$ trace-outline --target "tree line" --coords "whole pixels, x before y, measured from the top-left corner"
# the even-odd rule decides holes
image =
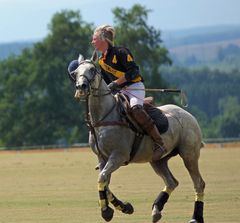
[[[215,138],[220,137],[240,137],[240,93],[239,89],[240,83],[240,70],[237,69],[229,71],[222,71],[217,69],[213,70],[206,67],[196,69],[192,69],[174,66],[170,68],[162,68],[162,74],[163,78],[168,80],[168,83],[175,87],[180,86],[184,90],[188,97],[190,107],[186,109],[196,116],[200,123],[205,137]]]
[[[80,52],[86,58],[90,58],[93,50],[91,43],[92,33],[95,28],[94,24],[86,22],[82,19],[80,11],[64,10],[53,15],[52,19],[49,25],[49,33],[43,40],[34,44],[33,47],[23,50],[21,54],[17,56],[12,56],[0,62],[0,146],[19,146],[38,145],[61,144],[69,144],[88,141],[88,130],[85,124],[85,114],[84,105],[74,100],[73,96],[76,89],[67,77],[67,68],[70,61],[77,58]],[[117,35],[116,40],[117,45],[129,46],[134,55],[148,86],[153,86],[166,87],[158,69],[161,64],[171,64],[167,49],[161,46],[161,40],[160,31],[147,24],[149,10],[138,4],[127,10],[119,7],[113,9],[113,13]]]
[[[90,58],[93,51],[91,44],[92,33],[95,28],[94,24],[86,22],[82,19],[80,11],[64,10],[53,15],[49,25],[49,34],[41,41],[36,43],[30,48],[24,49],[20,55],[10,57],[0,62],[0,145],[5,147],[34,145],[69,144],[88,141],[88,130],[85,124],[85,107],[83,102],[75,101],[73,97],[75,90],[75,85],[69,81],[67,74],[67,68],[70,61],[77,58],[80,52],[86,58]],[[146,23],[150,11],[137,3],[131,9],[118,8],[113,9],[114,25],[117,34],[116,39],[116,45],[122,45],[130,48],[139,66],[145,81],[145,85],[149,88],[180,88],[185,90],[189,99],[189,106],[188,110],[198,118],[205,137],[234,137],[239,136],[240,128],[239,117],[240,113],[239,92],[240,75],[238,70],[227,73],[206,68],[195,70],[173,66],[167,49],[162,45],[161,32]],[[177,95],[161,94],[152,94],[155,98],[157,104],[175,103],[180,104]]]

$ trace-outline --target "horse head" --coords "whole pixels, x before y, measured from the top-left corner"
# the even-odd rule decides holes
[[[74,80],[76,88],[75,96],[73,96],[77,99],[79,99],[88,95],[95,89],[99,87],[99,83],[101,79],[101,76],[100,76],[96,66],[97,55],[95,50],[91,58],[91,59],[84,60],[84,57],[80,54],[77,63],[78,61],[78,66],[74,72]]]

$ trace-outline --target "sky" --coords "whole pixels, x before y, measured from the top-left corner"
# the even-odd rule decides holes
[[[48,25],[51,21],[52,16],[57,12],[65,9],[74,10],[80,10],[83,20],[96,26],[104,24],[114,25],[112,9],[116,7],[122,7],[126,9],[130,8],[135,4],[140,4],[153,11],[148,16],[148,25],[151,25],[160,30],[176,30],[207,26],[224,25],[232,24],[235,25],[240,25],[240,15],[239,11],[240,7],[240,0],[138,0],[140,1],[132,0],[99,0],[101,1],[93,0],[0,0],[0,43],[17,41],[32,40],[44,38],[48,33]]]

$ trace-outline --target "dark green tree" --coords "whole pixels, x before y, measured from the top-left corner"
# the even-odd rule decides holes
[[[49,25],[49,34],[40,42],[34,44],[32,48],[24,50],[18,57],[12,57],[0,62],[0,146],[20,146],[65,143],[83,142],[87,141],[88,130],[84,122],[85,106],[73,100],[73,96],[75,89],[68,78],[67,73],[67,68],[70,61],[77,58],[79,53],[82,53],[86,58],[90,58],[93,50],[91,46],[91,39],[94,28],[93,24],[86,23],[82,19],[79,11],[69,11],[65,10],[55,14],[52,19]],[[117,33],[117,43],[130,46],[133,52],[145,78],[147,87],[165,87],[164,82],[162,81],[159,69],[162,64],[171,64],[167,49],[161,46],[160,31],[154,29],[146,23],[149,10],[139,5],[135,5],[129,10],[118,8],[114,9],[114,13]]]
[[[90,56],[90,43],[93,26],[82,21],[79,11],[62,11],[54,15],[49,27],[50,32],[43,41],[35,44],[31,50],[25,50],[18,58],[11,58],[2,62],[0,68],[1,77],[0,102],[0,110],[1,114],[0,121],[1,143],[5,146],[15,146],[49,144],[53,144],[66,142],[71,143],[75,141],[80,141],[87,138],[87,131],[83,131],[82,128],[84,117],[82,108],[78,103],[73,101],[74,88],[71,84],[67,76],[67,66],[70,61],[77,58],[80,51]]]
[[[24,127],[22,126],[23,118],[23,106],[25,102],[25,98],[27,98],[28,94],[25,90],[27,85],[26,80],[27,76],[26,67],[30,61],[29,57],[25,60],[21,58],[14,58],[12,57],[7,60],[0,63],[0,109],[0,136],[2,145],[18,145],[24,138]],[[29,51],[25,51],[23,55],[29,55]]]
[[[218,118],[220,122],[219,123],[219,131],[221,135],[221,137],[239,137],[240,135],[240,118],[239,120],[240,114],[240,104],[238,99],[239,98],[230,96],[226,98],[224,98],[219,100],[219,105],[222,115]]]

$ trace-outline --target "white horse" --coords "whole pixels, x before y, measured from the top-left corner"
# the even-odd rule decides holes
[[[198,161],[200,156],[200,150],[203,146],[201,130],[196,120],[190,113],[175,105],[170,104],[159,107],[167,116],[169,124],[169,128],[162,136],[167,153],[161,159],[156,161],[152,161],[153,151],[153,141],[148,135],[144,135],[133,158],[131,156],[132,148],[136,134],[133,130],[124,124],[117,108],[117,103],[116,96],[112,95],[101,75],[98,71],[95,64],[97,57],[95,52],[90,60],[86,60],[80,55],[78,60],[79,64],[78,68],[74,71],[76,87],[75,98],[81,99],[83,96],[86,100],[86,111],[88,123],[90,130],[89,142],[92,150],[98,156],[100,173],[98,179],[99,202],[102,216],[105,221],[109,221],[113,218],[114,210],[109,206],[110,202],[116,209],[130,215],[135,211],[130,203],[125,203],[118,199],[109,189],[111,174],[119,168],[127,163],[138,163],[149,162],[156,173],[163,179],[165,186],[154,202],[152,208],[152,222],[154,223],[160,220],[162,216],[161,212],[171,193],[178,186],[178,182],[172,174],[168,166],[168,160],[173,156],[179,154],[182,159],[193,181],[195,192],[195,205],[191,223],[204,223],[203,212],[203,202],[205,183],[199,171]]]

